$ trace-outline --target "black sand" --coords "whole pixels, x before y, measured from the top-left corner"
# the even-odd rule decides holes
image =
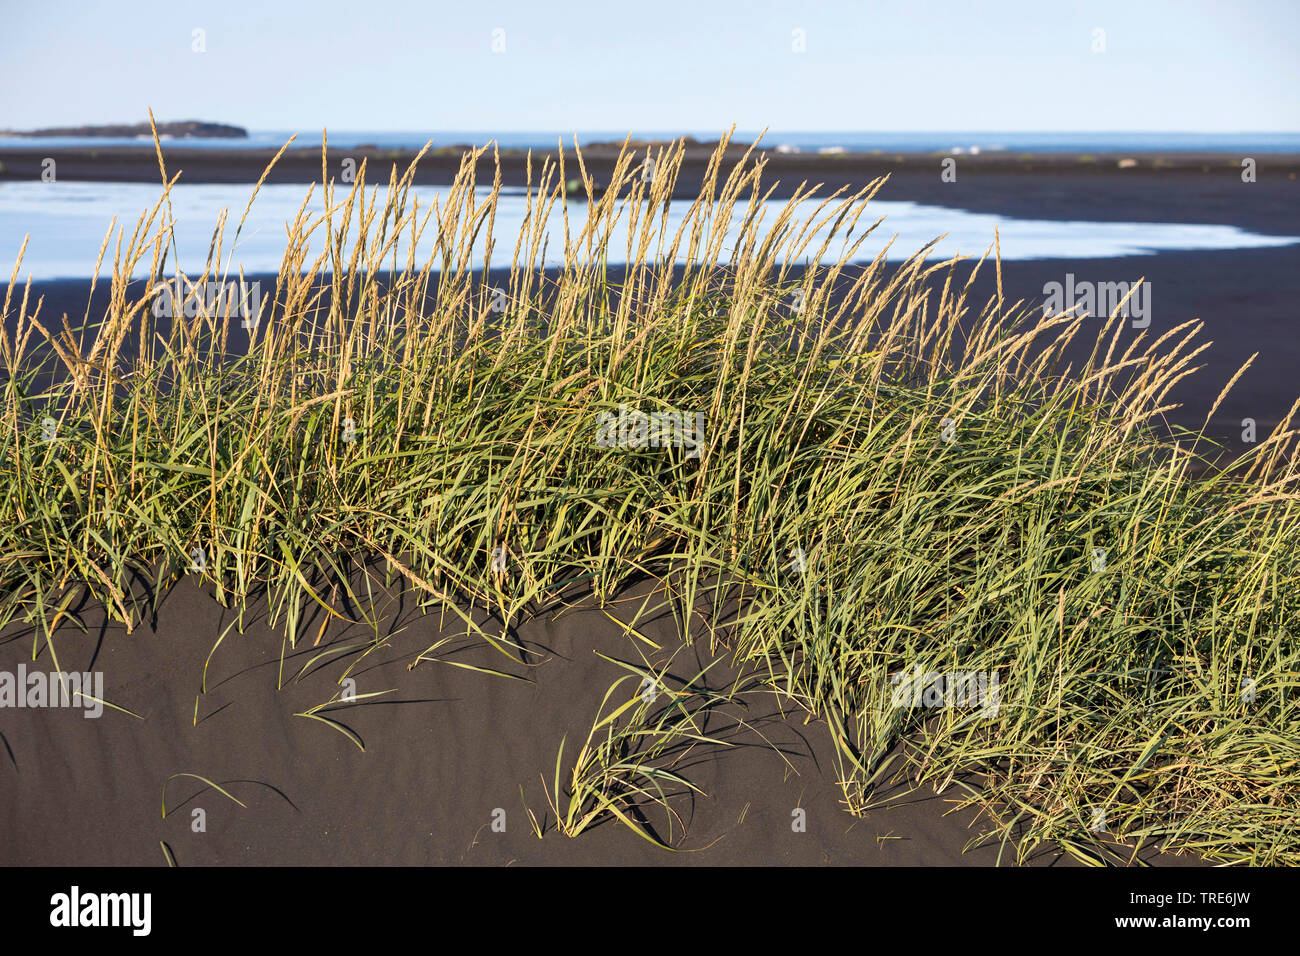
[[[774,696],[757,693],[711,717],[704,730],[735,744],[727,749],[699,746],[675,767],[709,796],[673,800],[687,831],[674,827],[671,843],[688,852],[668,853],[610,821],[572,839],[554,831],[541,780],[551,782],[561,738],[567,735],[566,770],[587,734],[607,687],[625,672],[596,654],[639,663],[635,643],[596,609],[536,620],[519,629],[531,666],[516,665],[492,650],[459,640],[438,656],[518,674],[526,683],[436,662],[406,665],[439,637],[437,616],[421,616],[410,599],[393,613],[387,645],[353,670],[357,695],[392,689],[394,693],[326,711],[361,737],[365,752],[331,727],[293,715],[337,695],[339,677],[359,652],[328,656],[294,679],[318,653],[369,638],[365,628],[332,623],[319,642],[285,650],[283,690],[277,691],[282,641],[261,615],[241,635],[232,629],[211,659],[207,693],[196,702],[207,654],[234,617],[191,581],[183,581],[163,599],[157,618],[129,635],[90,607],[87,634],[65,626],[54,643],[65,671],[103,671],[105,699],[144,718],[109,710],[90,720],[77,709],[19,709],[0,712],[1,865],[165,866],[161,840],[184,865],[675,864],[991,865],[1015,860],[1014,848],[988,844],[971,848],[980,829],[977,810],[953,811],[957,788],[943,798],[899,784],[880,791],[882,807],[857,820],[842,810],[827,727],[792,711],[783,717]],[[0,639],[0,671],[31,659],[33,632],[14,625]],[[639,628],[666,650],[648,653],[652,664],[665,661],[676,645],[675,624],[664,616]],[[710,659],[699,643],[676,657],[668,673],[689,680]],[[247,805],[242,808],[196,779],[181,776],[166,785],[167,817],[162,818],[163,782],[177,772],[204,776]],[[1044,847],[1029,859],[1036,866],[1074,862]],[[661,838],[671,837],[663,813],[651,809],[645,819]],[[542,841],[530,829],[524,801],[550,829]],[[725,660],[707,675],[715,690],[731,679]],[[794,810],[806,810],[806,833],[792,830]],[[614,610],[628,621],[642,592]],[[196,809],[206,812],[206,832],[191,831]],[[505,810],[505,833],[491,828],[496,809]],[[1161,856],[1153,862],[1186,865],[1193,857]],[[44,650],[39,665],[53,669]]]

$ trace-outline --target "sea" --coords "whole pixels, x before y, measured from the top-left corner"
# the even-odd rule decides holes
[[[845,132],[824,131],[808,132],[737,130],[732,140],[748,143],[758,141],[770,148],[783,147],[798,151],[895,152],[964,151],[1030,153],[1110,153],[1123,151],[1262,153],[1300,153],[1300,133],[1092,132]],[[635,140],[668,140],[687,135],[701,141],[716,141],[724,130],[713,129],[681,131],[500,131],[434,130],[412,131],[327,131],[330,144],[345,149],[371,146],[381,149],[417,150],[431,141],[434,146],[483,145],[493,142],[502,149],[553,149],[559,143],[584,146],[600,142],[620,142],[629,137]],[[296,136],[295,145],[320,145],[321,129],[307,130],[250,130],[247,138],[196,138],[183,140],[186,148],[237,149],[277,149]],[[0,148],[29,148],[37,144],[64,148],[129,145],[152,141],[152,137],[44,137],[37,139],[0,135]]]

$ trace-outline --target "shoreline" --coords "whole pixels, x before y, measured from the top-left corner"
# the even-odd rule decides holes
[[[1137,154],[1139,166],[1120,170],[1116,155],[1094,157],[1042,154],[1022,163],[1004,155],[897,154],[898,159],[861,154],[830,156],[766,153],[761,189],[775,200],[788,199],[803,184],[820,185],[815,194],[825,197],[839,189],[856,191],[888,175],[874,198],[1028,221],[1186,224],[1230,226],[1264,236],[1300,235],[1300,154],[1259,156],[1255,182],[1243,183],[1238,159],[1224,154]],[[161,184],[158,161],[152,146],[62,150],[0,150],[0,190],[6,182],[40,181],[43,157],[54,158],[59,181]],[[182,184],[247,184],[250,192],[274,153],[261,150],[170,149],[163,147],[168,173]],[[295,149],[288,151],[266,179],[268,184],[308,186],[321,180],[321,158],[319,149]],[[337,174],[344,158],[367,159],[367,184],[387,184],[390,169],[405,170],[415,154],[330,150],[330,161]],[[450,148],[423,156],[412,181],[418,185],[450,185],[461,163],[461,149]],[[695,146],[686,152],[673,196],[690,202],[700,193],[706,171],[704,150]],[[501,152],[502,185],[517,188],[527,183],[527,155],[514,150]],[[598,182],[607,181],[616,151],[593,147],[582,152],[589,174]],[[1300,256],[1292,255],[1279,272],[1267,274],[1265,282],[1282,281],[1300,265]],[[1144,262],[1181,252],[1129,257],[1123,272],[1142,272]],[[492,153],[480,158],[477,181],[490,186]],[[941,179],[941,160],[956,159],[956,181]],[[565,178],[579,176],[573,154],[566,154]],[[1116,260],[1080,259],[1079,272]],[[739,146],[728,150],[726,163],[734,164],[745,152]],[[542,154],[534,154],[533,178],[539,178]],[[1212,260],[1204,261],[1211,274],[1221,268]],[[335,188],[350,189],[334,174]],[[0,281],[7,280],[10,269],[0,268]],[[1191,281],[1203,281],[1204,274],[1189,274]],[[1254,250],[1224,250],[1225,256]]]
[[[1038,154],[1030,155],[917,153],[863,154],[782,154],[766,149],[763,183],[776,199],[789,198],[801,183],[822,184],[822,196],[842,187],[856,190],[885,175],[890,177],[876,197],[1035,219],[1229,223],[1267,234],[1290,235],[1296,230],[1296,199],[1300,194],[1300,153],[1256,156],[1255,183],[1242,183],[1241,157],[1222,153]],[[34,148],[0,148],[0,182],[41,180],[44,159],[53,159],[59,181],[162,183],[154,147]],[[275,151],[167,148],[162,147],[169,178],[179,173],[182,184],[256,184]],[[390,150],[329,149],[326,168],[340,187],[343,159],[366,160],[368,184],[386,184],[391,170],[404,171],[415,157],[415,152]],[[290,148],[266,177],[269,184],[308,184],[321,182],[322,158],[320,148]],[[433,149],[420,160],[412,182],[418,185],[450,185],[461,167],[462,147]],[[710,152],[702,147],[687,147],[673,197],[695,198],[704,182]],[[516,187],[527,185],[530,154],[524,150],[500,151],[502,185]],[[595,145],[581,152],[588,172],[597,182],[608,182],[618,149]],[[489,150],[477,162],[478,182],[492,183],[493,155]],[[559,159],[554,150],[531,153],[533,179],[537,181],[544,159]],[[565,178],[580,176],[575,153],[565,151]],[[941,179],[945,159],[955,160],[955,182]],[[745,156],[745,148],[730,147],[724,160],[732,164]],[[1136,167],[1119,168],[1120,160],[1136,160]]]

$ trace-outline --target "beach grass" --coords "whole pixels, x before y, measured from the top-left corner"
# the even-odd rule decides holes
[[[729,701],[731,695],[708,691],[701,683],[707,667],[679,688],[671,685],[664,668],[636,668],[607,658],[630,672],[609,685],[587,737],[573,758],[566,782],[563,773],[566,739],[561,740],[552,781],[541,780],[558,830],[573,838],[603,818],[610,817],[659,847],[673,851],[674,831],[684,836],[686,826],[670,801],[673,796],[705,793],[677,768],[698,745],[714,748],[734,746],[724,738],[704,732],[707,714]],[[666,823],[663,837],[642,825],[647,807],[659,807]]]
[[[795,710],[818,719],[834,742],[845,809],[862,814],[890,774],[962,790],[1017,860],[1048,841],[1090,862],[1123,861],[1154,845],[1231,863],[1299,863],[1300,644],[1287,628],[1300,594],[1294,407],[1232,470],[1203,469],[1195,436],[1163,427],[1169,389],[1196,369],[1197,323],[1121,343],[1122,316],[1049,315],[1002,297],[972,304],[963,268],[1000,268],[994,243],[980,264],[930,261],[924,248],[900,266],[858,262],[881,231],[869,202],[881,185],[824,196],[807,187],[775,214],[765,208],[760,155],[725,166],[722,141],[697,198],[673,198],[682,145],[658,150],[650,177],[642,155],[626,149],[600,195],[578,151],[529,171],[529,216],[501,251],[491,237],[500,181],[475,183],[480,150],[468,155],[448,196],[426,208],[412,194],[414,164],[368,186],[366,165],[347,189],[332,184],[321,145],[325,214],[287,224],[283,265],[254,329],[203,301],[204,283],[231,280],[226,221],[218,222],[208,262],[188,265],[194,316],[159,326],[157,288],[176,272],[165,166],[158,205],[104,245],[114,269],[106,315],[46,317],[14,275],[4,302],[4,391],[0,422],[0,626],[19,619],[36,626],[33,656],[57,650],[81,594],[133,629],[179,575],[194,575],[239,614],[261,592],[288,648],[312,638],[303,625],[313,607],[338,620],[372,605],[367,576],[374,567],[510,659],[525,660],[516,627],[578,591],[599,606],[645,578],[664,583],[684,638],[697,632]],[[656,759],[698,728],[687,705],[649,713],[630,679],[612,689],[587,745],[547,792],[561,829],[571,834],[685,782]],[[956,701],[936,688],[949,675],[981,675],[981,699]],[[664,231],[669,203],[690,207],[678,233]],[[543,230],[551,209],[563,210],[563,236]],[[616,244],[630,265],[614,273],[604,259]],[[544,250],[559,247],[565,265],[543,270]],[[1080,341],[1092,346],[1086,362],[1063,358]],[[510,270],[498,289],[485,278],[495,265]],[[129,281],[143,264],[153,281]]]

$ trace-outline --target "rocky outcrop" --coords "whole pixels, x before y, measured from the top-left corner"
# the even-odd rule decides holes
[[[83,126],[46,128],[27,131],[10,131],[6,135],[35,137],[152,137],[152,132],[148,123],[135,124],[87,125]],[[200,138],[248,138],[248,131],[242,127],[195,121],[157,123],[157,131],[160,137],[177,139]]]

